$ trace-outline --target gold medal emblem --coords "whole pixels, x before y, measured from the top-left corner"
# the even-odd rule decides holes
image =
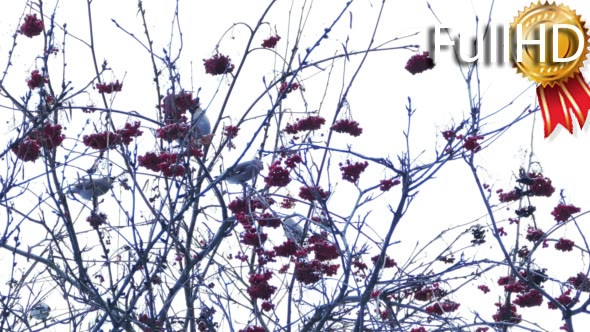
[[[579,72],[588,53],[588,30],[584,27],[584,23],[579,15],[564,4],[559,5],[546,3],[532,4],[520,12],[511,25],[511,37],[512,42],[511,53],[511,60],[521,74],[544,87],[553,85],[558,82],[564,82]],[[517,61],[516,42],[517,25],[521,25],[522,33],[521,38],[525,40],[540,40],[542,31],[541,25],[544,24],[544,35],[545,45],[524,45],[522,52],[522,61]],[[575,60],[568,62],[554,62],[553,42],[558,42],[558,57],[564,59],[575,55],[580,43],[584,43],[582,53]],[[553,40],[553,29],[556,24],[568,24],[577,28],[583,32],[583,39],[579,40],[578,35],[569,29],[559,29],[557,41]],[[541,62],[541,47],[545,47],[545,61]]]
[[[510,48],[510,58],[519,73],[538,84],[536,91],[544,122],[544,131],[545,137],[549,136],[560,123],[564,127],[573,134],[573,113],[582,129],[587,118],[590,107],[590,88],[580,72],[581,67],[588,54],[588,30],[584,27],[585,23],[576,12],[563,4],[559,5],[539,2],[524,8],[515,18],[510,30],[511,43]]]

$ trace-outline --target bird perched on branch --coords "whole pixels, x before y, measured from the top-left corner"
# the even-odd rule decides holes
[[[74,194],[78,194],[82,199],[90,200],[96,197],[103,195],[109,192],[116,177],[105,176],[100,178],[91,178],[78,180],[80,181],[71,187],[69,191]]]
[[[231,167],[224,172],[222,174],[215,178],[215,181],[202,191],[199,195],[202,196],[215,186],[218,182],[222,181],[226,181],[233,184],[240,184],[244,185],[248,181],[255,179],[263,168],[263,163],[258,159],[253,159],[253,160],[241,163],[233,167]]]
[[[211,125],[209,120],[205,113],[201,107],[197,107],[195,110],[189,109],[191,116],[191,125],[188,136],[192,141],[196,142],[197,146],[209,144],[211,140]]]
[[[287,218],[282,222],[282,226],[286,237],[293,242],[300,244],[305,240],[305,235],[303,231],[303,228],[296,223],[292,218]]]
[[[39,302],[33,306],[30,310],[29,313],[30,317],[31,317],[38,320],[43,320],[47,319],[50,313],[50,307],[46,304],[42,302]]]
[[[263,163],[258,159],[253,159],[253,160],[241,163],[232,168],[228,169],[222,176],[222,178],[229,183],[236,184],[243,184],[251,180],[255,179],[263,168]]]

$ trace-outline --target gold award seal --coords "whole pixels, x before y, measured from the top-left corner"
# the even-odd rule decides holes
[[[562,124],[571,134],[573,130],[571,111],[576,117],[581,128],[584,124],[590,107],[590,88],[579,71],[588,54],[588,31],[585,27],[581,17],[567,6],[539,2],[524,8],[514,20],[510,26],[511,45],[510,54],[511,60],[517,71],[537,84],[537,94],[545,126],[545,137],[549,136],[558,124]]]

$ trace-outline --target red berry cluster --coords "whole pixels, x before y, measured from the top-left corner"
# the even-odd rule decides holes
[[[558,222],[564,222],[568,220],[574,213],[578,213],[582,210],[581,209],[572,205],[567,204],[563,204],[559,203],[554,209],[551,213],[554,217],[554,219]]]
[[[17,144],[12,147],[12,151],[16,154],[18,158],[24,161],[34,161],[40,156],[41,146],[49,150],[53,150],[62,143],[65,138],[65,135],[61,133],[62,127],[58,124],[53,124],[47,120],[41,130],[37,129],[32,130],[29,136]]]
[[[447,131],[443,131],[442,134],[445,140],[449,141],[453,140],[456,136],[456,135],[455,131],[451,130],[445,130]]]
[[[567,282],[572,285],[575,289],[586,292],[590,292],[590,280],[585,273],[580,272],[576,276],[568,278]]]
[[[257,199],[247,199],[237,198],[228,204],[228,209],[233,212],[234,215],[237,215],[241,213],[248,214],[252,211],[253,213],[257,209],[265,210],[266,206],[263,202]],[[266,203],[270,205],[273,203],[267,200]]]
[[[537,290],[535,289],[530,289],[529,291],[518,295],[516,299],[514,300],[514,304],[515,304],[521,307],[530,307],[539,306],[541,305],[543,301],[543,297],[541,293]]]
[[[293,124],[289,124],[285,127],[284,131],[289,134],[297,134],[298,132],[305,131],[317,130],[325,123],[325,119],[321,117],[317,116],[310,116],[300,120]]]
[[[273,248],[275,251],[277,256],[285,257],[289,257],[296,254],[298,248],[297,244],[289,239],[282,244]]]
[[[106,132],[92,134],[83,136],[83,141],[84,145],[97,150],[102,150],[111,149],[115,148],[117,144],[121,143],[120,137],[113,132],[105,131]]]
[[[25,16],[24,22],[20,28],[20,33],[21,33],[30,38],[39,35],[43,31],[44,27],[43,21],[37,18],[36,14],[30,15],[30,14]]]
[[[529,185],[530,196],[539,196],[550,197],[556,189],[553,187],[550,179],[545,177],[538,173],[529,173],[527,176],[528,179],[532,179],[532,181]]]
[[[117,80],[116,82],[112,82],[107,84],[105,83],[100,83],[96,85],[96,89],[97,88],[99,93],[104,93],[109,94],[113,92],[120,92],[122,89],[122,83],[121,83]]]
[[[249,245],[255,248],[260,248],[264,242],[266,241],[267,235],[266,233],[262,233],[260,238],[256,233],[257,237],[251,236],[244,236],[252,230],[255,230],[255,227],[251,226],[247,226],[249,227],[245,227],[245,233],[240,234],[241,242],[247,245]],[[236,259],[241,260],[239,261],[246,262],[249,258],[249,257],[240,253],[236,254]],[[268,262],[270,260],[260,260],[259,258],[259,262],[264,261]],[[262,250],[258,249],[256,250]],[[264,254],[264,252],[261,253]],[[262,264],[263,265],[266,263]]]
[[[268,300],[272,295],[276,291],[277,287],[271,285],[267,282],[272,278],[273,274],[271,271],[267,271],[262,274],[256,274],[250,275],[249,280],[250,285],[247,289],[247,292],[250,296],[252,300],[263,299]]]
[[[156,137],[163,139],[169,142],[176,140],[183,139],[186,137],[190,129],[190,125],[187,123],[177,122],[179,123],[174,123],[166,125],[163,127],[156,129]]]
[[[228,139],[232,139],[236,137],[238,135],[239,127],[231,125],[229,126],[225,126],[224,129],[224,133],[227,138],[228,136]]]
[[[484,139],[485,137],[480,135],[477,135],[473,136],[469,136],[464,139],[463,148],[474,153],[475,153],[481,150],[481,146],[478,141]]]
[[[339,264],[331,264],[326,261],[338,258],[340,254],[336,245],[327,240],[327,234],[323,233],[320,235],[312,235],[303,247],[299,248],[293,253],[293,248],[291,239],[285,242],[278,248],[285,253],[290,252],[297,261],[295,265],[294,273],[296,280],[305,284],[312,284],[322,279],[323,275],[331,276],[335,274],[339,268]],[[307,259],[307,257],[313,251],[315,258],[312,260]]]
[[[416,54],[411,57],[407,62],[405,69],[414,75],[433,68],[436,65],[431,57],[430,59],[429,52],[426,51],[421,54]]]
[[[400,184],[401,183],[400,180],[386,179],[385,180],[381,180],[380,183],[379,189],[382,191],[389,191],[392,187]]]
[[[414,328],[409,331],[411,332],[427,332],[427,330],[423,327],[416,327],[418,328]]]
[[[272,214],[267,212],[266,212],[256,215],[254,213],[253,217],[257,222],[260,227],[268,227],[277,228],[281,226],[281,219],[278,218]]]
[[[11,149],[13,153],[15,153],[18,158],[24,161],[34,161],[40,156],[41,150],[41,146],[36,140],[26,137],[17,144],[13,145]]]
[[[557,250],[566,251],[572,251],[575,244],[574,241],[564,238],[560,238],[556,244],[555,243],[555,247]]]
[[[505,276],[500,278],[499,278],[497,282],[499,286],[504,286],[504,290],[507,292],[519,293],[525,291],[528,287],[525,282],[521,280],[517,280],[514,278],[510,276]]]
[[[516,189],[508,192],[504,192],[502,191],[504,190],[500,189],[496,192],[498,193],[500,202],[506,202],[515,201],[519,200],[522,196],[522,192],[520,189]]]
[[[543,301],[543,296],[541,292],[529,285],[533,284],[542,287],[541,284],[548,280],[544,269],[529,271],[520,271],[520,276],[525,280],[511,276],[503,276],[498,279],[498,285],[503,286],[506,292],[515,294],[516,298],[510,303],[505,304],[495,303],[499,310],[491,317],[497,322],[505,322],[517,324],[522,320],[522,316],[517,313],[517,305],[521,307],[531,307],[540,306]],[[488,291],[490,290],[486,287]]]
[[[268,301],[264,301],[261,305],[261,309],[264,311],[268,312],[274,309],[275,307],[275,305]]]
[[[360,128],[360,127],[358,122],[351,120],[344,119],[338,121],[334,123],[330,129],[336,132],[341,133],[347,133],[351,135],[352,136],[356,137],[361,135],[364,129]]]
[[[301,163],[302,161],[302,159],[300,155],[299,154],[296,154],[292,155],[285,160],[285,165],[289,168],[295,168],[297,164]]]
[[[342,177],[343,179],[352,183],[356,183],[359,179],[361,173],[365,170],[368,165],[368,161],[362,162],[357,162],[353,164],[348,159],[345,166],[341,162],[339,165],[342,172]]]
[[[536,242],[540,240],[544,237],[545,233],[540,229],[530,227],[527,229],[527,233],[526,238],[527,240],[532,242]]]
[[[43,126],[42,130],[35,129],[31,132],[30,137],[35,140],[39,142],[44,148],[51,150],[55,148],[61,144],[65,138],[65,135],[61,133],[62,127],[60,124],[53,124],[47,120]]]
[[[516,181],[522,184],[525,188],[516,188],[508,192],[504,192],[501,188],[496,193],[498,194],[500,202],[509,202],[518,200],[523,197],[528,196],[539,196],[550,197],[556,189],[552,185],[551,180],[538,173],[531,172],[529,173],[521,174],[520,178]]]
[[[281,39],[281,37],[277,35],[273,36],[268,37],[270,38],[265,39],[261,45],[262,47],[267,48],[274,48],[279,40]]]
[[[198,98],[193,99],[192,92],[181,91],[180,93],[176,94],[169,94],[163,98],[161,107],[162,107],[164,113],[165,121],[168,124],[179,122],[187,122],[187,119],[184,115],[188,109],[196,109],[199,107],[199,103]]]
[[[249,326],[243,329],[238,330],[238,332],[266,332],[266,330],[264,327],[256,326]]]
[[[393,259],[386,255],[385,257],[384,268],[392,268],[396,266],[397,264]],[[379,257],[379,255],[378,255],[371,257],[371,262],[372,260],[373,264],[377,264]]]
[[[506,322],[516,324],[520,323],[523,317],[517,313],[517,309],[515,305],[511,303],[508,305],[506,305],[499,303],[494,304],[498,307],[497,311],[492,317],[495,322]]]
[[[443,315],[443,313],[447,313],[455,311],[459,308],[460,304],[456,302],[448,300],[446,300],[442,302],[437,302],[425,308],[428,313],[430,314]]]
[[[209,59],[203,59],[206,73],[213,75],[219,75],[233,72],[235,66],[232,64],[230,58],[227,56],[219,54],[215,54],[214,56]]]
[[[30,89],[40,88],[44,86],[44,84],[49,82],[49,80],[40,73],[39,70],[35,70],[31,72],[31,77],[27,80],[27,84]]]
[[[295,82],[291,83],[293,84],[289,84],[286,82],[282,82],[280,87],[279,88],[279,95],[283,94],[283,98],[286,98],[286,95],[290,93],[299,89],[300,87],[299,83]]]
[[[315,187],[300,187],[299,197],[303,199],[307,200],[311,202],[318,200],[323,200],[327,199],[330,194],[330,192],[328,191],[324,191],[321,187],[317,186],[313,186]]]
[[[149,152],[144,155],[138,157],[139,165],[153,171],[158,172],[162,172],[163,176],[170,177],[183,176],[186,171],[182,157],[175,153],[164,153],[158,154],[151,152]]]
[[[151,317],[146,314],[140,314],[138,318],[139,322],[146,325],[142,327],[142,331],[145,332],[151,332],[162,331],[163,324],[160,320],[149,318]]]
[[[431,286],[421,286],[416,288],[413,293],[414,299],[418,301],[425,301],[438,300],[444,297],[448,292],[440,288],[438,283],[435,283]]]
[[[114,132],[107,131],[83,136],[83,143],[87,146],[94,149],[103,151],[107,149],[113,149],[119,144],[129,145],[132,141],[132,137],[140,137],[143,132],[139,130],[140,122],[134,122],[134,124],[126,123],[123,129],[118,129]]]
[[[276,228],[281,225],[281,220],[272,214],[263,212],[271,205],[275,203],[272,199],[265,202],[258,200],[243,199],[237,198],[228,204],[228,209],[230,209],[239,223],[243,226],[244,230],[240,236],[242,243],[256,248],[261,248],[267,240],[268,236],[267,234],[260,231],[256,224],[261,227],[271,227]],[[263,252],[259,252],[259,254],[266,254]],[[261,212],[257,212],[256,210],[261,210]],[[273,251],[272,255],[275,255]]]
[[[289,174],[289,169],[284,168],[280,165],[283,160],[280,159],[276,161],[271,165],[270,164],[268,176],[265,177],[265,183],[270,187],[284,187],[288,185],[291,180]]]
[[[578,301],[573,301],[573,299],[569,296],[571,293],[571,289],[566,289],[568,290],[555,299],[558,302],[562,305],[565,306],[571,305],[576,303]],[[554,310],[558,308],[554,303],[550,302],[548,302],[548,308]]]
[[[335,259],[339,257],[338,249],[336,245],[323,239],[321,239],[311,246],[311,248],[315,255],[315,259],[319,261],[326,261]]]
[[[98,229],[101,225],[105,224],[107,220],[107,215],[101,212],[100,213],[92,212],[92,213],[86,220],[94,229]]]
[[[285,197],[281,202],[280,204],[281,208],[288,209],[295,207],[296,201],[290,197]]]
[[[486,293],[490,292],[490,288],[488,286],[484,285],[479,285],[477,288],[481,290],[484,294],[488,294]]]
[[[304,284],[308,285],[313,284],[317,282],[321,279],[323,274],[330,276],[335,275],[339,267],[338,263],[333,265],[316,260],[311,261],[300,261],[296,262],[295,267],[294,273],[296,280]]]

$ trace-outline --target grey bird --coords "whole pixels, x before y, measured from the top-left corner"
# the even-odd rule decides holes
[[[31,317],[38,320],[43,320],[47,319],[50,313],[50,307],[46,304],[42,302],[39,302],[33,306],[30,310],[29,313],[30,317]]]
[[[188,138],[193,141],[196,142],[197,146],[202,145],[200,140],[211,140],[207,137],[211,134],[211,125],[209,120],[204,111],[199,106],[195,111],[190,110],[191,114],[191,126],[188,134]]]
[[[82,199],[90,200],[96,197],[103,195],[109,192],[116,177],[105,176],[100,178],[91,178],[79,180],[77,183],[70,188],[70,192],[74,194],[78,194]]]
[[[243,184],[251,180],[255,179],[263,168],[263,163],[258,159],[253,159],[253,160],[241,163],[230,169],[223,175],[223,179],[229,183],[236,184]]]
[[[305,240],[305,235],[301,226],[300,226],[291,218],[287,218],[282,222],[282,226],[286,237],[293,242],[300,244]]]

